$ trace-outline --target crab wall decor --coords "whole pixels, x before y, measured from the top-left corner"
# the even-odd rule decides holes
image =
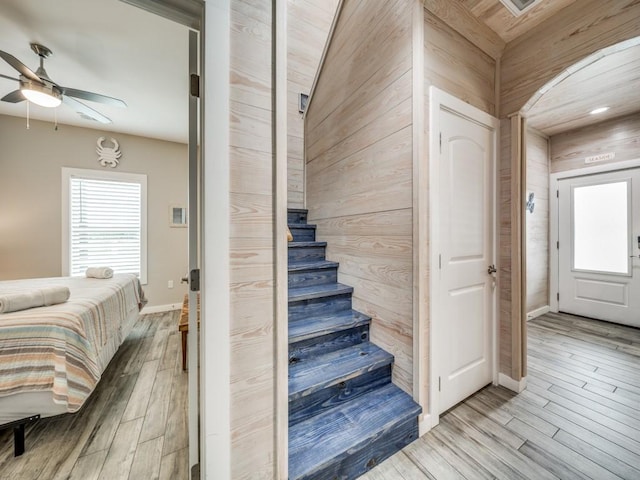
[[[119,159],[122,154],[119,149],[119,144],[114,138],[110,138],[110,140],[114,146],[112,147],[105,147],[103,144],[106,138],[104,137],[99,137],[97,141],[97,145],[96,152],[98,155],[98,160],[101,166],[115,168],[119,163]]]

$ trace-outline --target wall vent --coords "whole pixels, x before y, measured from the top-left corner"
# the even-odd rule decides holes
[[[542,2],[542,0],[500,0],[503,5],[515,16],[519,16],[525,13],[536,5]]]

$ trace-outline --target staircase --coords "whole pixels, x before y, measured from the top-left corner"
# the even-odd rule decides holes
[[[289,325],[289,479],[335,479],[346,480],[356,478],[411,442],[418,437],[417,417],[421,410],[411,397],[390,382],[393,356],[369,341],[370,317],[351,309],[353,288],[337,282],[338,264],[325,259],[326,242],[315,242],[315,225],[307,225],[307,210],[288,209],[289,227],[294,239],[288,247]]]

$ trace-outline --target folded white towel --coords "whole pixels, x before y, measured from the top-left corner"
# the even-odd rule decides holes
[[[91,278],[106,279],[113,277],[113,270],[109,267],[88,267],[85,274],[87,278]]]
[[[68,287],[60,286],[53,286],[26,292],[0,295],[0,313],[6,313],[23,310],[36,307],[47,306],[66,302],[70,296],[70,292]]]

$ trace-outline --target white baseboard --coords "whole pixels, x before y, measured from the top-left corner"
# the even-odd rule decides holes
[[[176,310],[180,310],[182,307],[182,303],[174,303],[172,304],[162,305],[150,306],[146,306],[142,309],[140,313],[143,314],[159,313],[171,311]]]
[[[419,415],[418,421],[418,425],[419,437],[421,437],[432,429],[434,425],[432,425],[432,419],[430,414]]]
[[[517,381],[506,375],[502,373],[499,373],[498,380],[498,384],[504,387],[517,393],[522,392],[526,387],[527,382],[525,377],[518,381]]]
[[[550,307],[551,306],[548,305],[541,307],[532,311],[527,313],[527,321],[545,314],[549,312],[550,312]]]

